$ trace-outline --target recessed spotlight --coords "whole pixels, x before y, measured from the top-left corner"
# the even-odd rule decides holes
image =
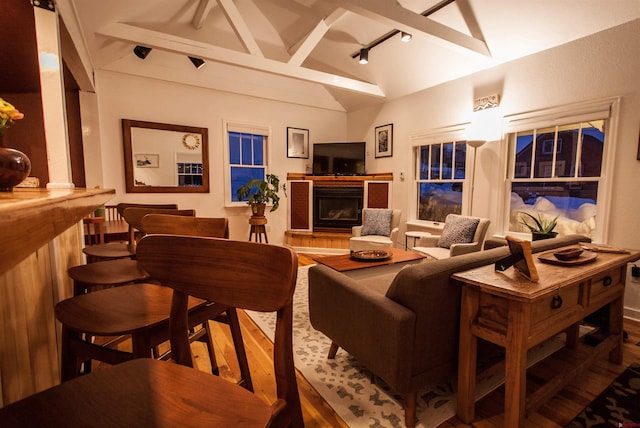
[[[134,47],[133,51],[136,56],[144,60],[148,55],[151,52],[152,48],[147,47],[138,45]]]
[[[360,50],[359,61],[360,64],[367,64],[368,62],[368,54],[369,50],[365,48],[364,48]]]
[[[410,41],[412,39],[412,35],[410,33],[402,32],[401,33],[401,41],[406,42]]]
[[[192,62],[196,69],[200,69],[201,68],[205,65],[205,61],[204,60],[200,58],[188,56],[190,57],[188,57],[191,62]]]

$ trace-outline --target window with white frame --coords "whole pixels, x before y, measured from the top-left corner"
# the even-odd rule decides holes
[[[527,127],[521,124],[508,132],[509,166],[507,173],[507,217],[506,232],[529,232],[523,221],[532,222],[523,212],[545,221],[557,220],[556,232],[563,235],[577,233],[586,235],[595,240],[604,240],[605,233],[603,221],[607,214],[610,194],[606,171],[613,166],[606,163],[607,153],[611,153],[614,139],[611,135],[612,104],[591,106],[578,115],[559,111],[553,115],[565,118],[554,119],[547,116],[538,120],[528,120]]]
[[[226,154],[225,158],[227,169],[228,183],[225,190],[227,203],[231,205],[236,205],[245,203],[238,198],[237,189],[253,178],[264,179],[267,173],[268,129],[264,127],[241,125],[227,124],[226,143]]]
[[[451,213],[461,214],[462,210],[466,163],[466,141],[451,141],[434,143],[416,147],[416,168],[417,196],[417,211],[416,216],[418,220],[427,220],[437,222],[444,222],[446,216]]]

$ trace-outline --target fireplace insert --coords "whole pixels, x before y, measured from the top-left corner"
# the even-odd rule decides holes
[[[353,226],[362,225],[363,192],[363,187],[345,187],[333,186],[331,187],[314,187],[313,192],[313,227],[315,231],[327,230],[349,230]]]

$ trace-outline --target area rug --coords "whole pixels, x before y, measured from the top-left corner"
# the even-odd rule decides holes
[[[376,377],[346,352],[341,349],[334,360],[327,359],[330,341],[326,336],[312,327],[309,321],[308,310],[308,270],[311,266],[299,267],[297,284],[294,299],[293,341],[295,366],[344,421],[351,427],[404,427],[404,416],[402,398],[387,387],[382,380]],[[457,379],[452,379],[446,383],[425,388],[419,392],[417,414],[418,426],[429,428],[437,426],[455,415]],[[563,334],[537,347],[530,350],[528,364],[532,365],[564,346]],[[268,314],[246,311],[263,332],[273,341],[275,325],[275,314]],[[498,373],[479,382],[476,401],[504,383],[504,373]]]
[[[630,366],[620,375],[574,419],[568,424],[566,428],[629,427],[640,426],[640,363],[635,363]]]

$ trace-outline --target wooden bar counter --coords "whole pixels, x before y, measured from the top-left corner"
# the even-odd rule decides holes
[[[71,296],[72,284],[65,273],[68,267],[83,263],[82,255],[83,233],[80,220],[113,197],[116,191],[108,189],[61,189],[51,190],[26,188],[0,194],[0,407],[59,383],[59,331],[54,314],[54,306],[58,301]]]

